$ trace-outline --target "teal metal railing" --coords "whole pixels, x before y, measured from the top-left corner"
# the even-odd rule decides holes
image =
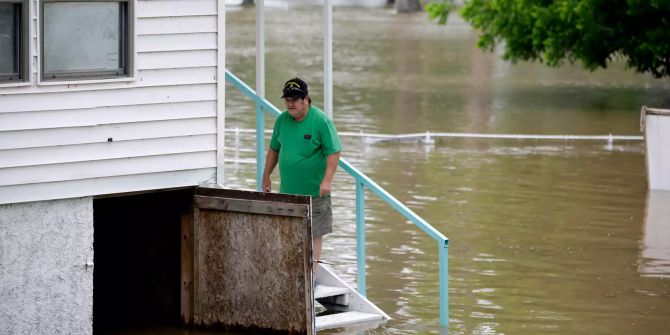
[[[356,222],[357,256],[357,286],[360,294],[366,297],[366,263],[365,240],[365,189],[368,189],[379,197],[435,240],[438,248],[439,278],[439,297],[440,327],[447,327],[449,322],[448,309],[448,238],[441,233],[356,168],[344,159],[340,159],[339,166],[354,178],[356,185]],[[261,191],[262,174],[265,163],[265,129],[264,112],[266,111],[275,117],[283,113],[265,99],[257,95],[254,90],[229,71],[226,71],[226,79],[245,95],[255,102],[256,108],[256,128],[257,150],[256,156],[257,164],[257,190]]]

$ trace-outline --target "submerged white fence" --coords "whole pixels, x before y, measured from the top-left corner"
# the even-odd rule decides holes
[[[606,141],[609,143],[616,141],[640,141],[644,140],[644,136],[626,135],[547,135],[525,134],[503,134],[469,133],[435,132],[428,131],[421,133],[391,134],[366,133],[362,132],[337,132],[342,137],[359,137],[366,143],[370,144],[378,142],[391,141],[413,141],[428,144],[434,144],[436,138],[469,138],[492,139],[507,139],[530,140],[564,140],[587,141]],[[256,129],[231,128],[233,129],[226,129],[226,132],[235,134],[235,139],[238,139],[240,135],[249,133],[256,134]],[[265,130],[266,136],[271,134],[271,130]]]

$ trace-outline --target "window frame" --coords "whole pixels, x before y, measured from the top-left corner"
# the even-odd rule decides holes
[[[0,74],[0,85],[22,83],[28,81],[29,77],[29,46],[28,39],[29,35],[30,21],[29,17],[30,9],[29,11],[30,4],[28,0],[0,0],[0,3],[6,4],[20,5],[18,21],[15,26],[18,30],[16,45],[18,52],[14,61],[18,63],[18,72],[7,75]]]
[[[39,58],[40,70],[39,78],[41,84],[52,84],[78,82],[76,83],[114,81],[132,81],[135,76],[135,53],[134,49],[135,43],[135,0],[40,0],[39,5],[39,13],[40,49]],[[44,6],[48,3],[68,3],[66,2],[105,3],[117,3],[125,5],[125,9],[121,12],[119,17],[122,40],[120,46],[122,57],[122,67],[114,70],[96,71],[78,71],[46,72],[44,65],[45,58],[44,47]]]

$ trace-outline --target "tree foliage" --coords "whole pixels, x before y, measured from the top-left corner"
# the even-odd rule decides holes
[[[491,50],[500,42],[505,42],[504,58],[513,61],[539,61],[552,66],[560,65],[562,61],[581,62],[586,69],[606,68],[608,63],[616,58],[624,58],[630,68],[642,73],[650,73],[658,78],[670,76],[670,0],[467,0],[461,11],[463,18],[481,32],[478,43],[479,48]],[[427,5],[426,9],[430,17],[444,24],[453,3],[449,0]]]
[[[438,24],[445,25],[449,14],[455,6],[454,6],[453,2],[447,0],[439,2],[433,2],[426,4],[425,9],[428,15],[431,20],[437,20]]]

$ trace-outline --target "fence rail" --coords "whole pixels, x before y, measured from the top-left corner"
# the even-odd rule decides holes
[[[396,134],[387,134],[356,132],[338,132],[341,137],[359,137],[364,139],[369,142],[388,141],[416,141],[432,143],[435,138],[470,138],[493,139],[541,140],[590,141],[606,141],[610,143],[617,141],[640,141],[644,140],[644,136],[632,135],[615,135],[611,134],[603,135],[550,135],[528,134],[500,134],[478,133],[428,132],[420,133]],[[256,129],[234,128],[228,128],[225,132],[239,134],[256,133]],[[272,130],[266,129],[265,134],[271,134]]]

